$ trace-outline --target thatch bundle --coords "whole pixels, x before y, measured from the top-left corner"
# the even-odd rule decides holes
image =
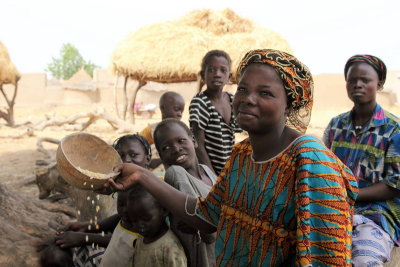
[[[4,45],[0,42],[0,84],[11,84],[16,85],[17,82],[20,78],[20,74],[14,65],[11,61],[7,50]]]
[[[229,53],[233,61],[233,68],[236,68],[238,62],[247,50],[259,48],[273,48],[285,51],[291,52],[289,44],[277,33],[259,26],[247,19],[242,18],[229,9],[218,11],[206,9],[192,12],[177,20],[143,27],[130,35],[118,45],[113,54],[111,61],[111,68],[115,75],[129,76],[135,80],[163,82],[180,82],[196,80],[199,71],[202,58],[210,49],[222,49]]]

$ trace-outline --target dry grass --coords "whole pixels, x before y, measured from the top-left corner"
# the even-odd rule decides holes
[[[251,49],[262,48],[273,48],[285,51],[291,52],[288,42],[276,32],[261,27],[248,19],[242,18],[229,9],[218,11],[206,9],[194,11],[179,19],[163,23],[146,26],[131,34],[115,48],[111,61],[111,69],[116,75],[129,76],[136,80],[141,80],[163,82],[176,82],[193,81],[197,79],[197,75],[200,69],[201,60],[207,51],[214,49],[223,49],[231,55],[234,68],[245,52]]]
[[[20,74],[10,59],[9,54],[5,46],[0,41],[0,84],[11,84],[16,85],[17,81],[19,80],[21,75]]]

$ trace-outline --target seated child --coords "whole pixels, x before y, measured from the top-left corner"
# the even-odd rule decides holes
[[[166,119],[159,123],[154,132],[154,139],[156,147],[163,162],[164,166],[168,167],[164,178],[167,183],[179,190],[195,197],[205,197],[208,193],[215,182],[217,177],[213,171],[207,166],[199,163],[195,151],[197,144],[191,130],[181,121],[174,119]],[[188,262],[189,267],[215,266],[215,234],[206,234],[200,231],[195,230],[181,221],[178,217],[170,215],[171,224],[171,228],[178,237],[184,247]]]
[[[159,105],[162,116],[162,120],[169,118],[173,118],[181,120],[185,105],[185,101],[181,95],[177,93],[172,91],[165,92],[160,98]],[[146,138],[150,145],[154,145],[154,131],[158,123],[150,124],[139,133]],[[150,169],[157,168],[161,164],[161,160],[157,156],[150,162]],[[156,151],[154,151],[153,155],[157,155]]]
[[[63,232],[57,233],[56,242],[61,248],[74,248],[74,262],[86,262],[91,261],[93,266],[93,259],[95,264],[101,262],[101,266],[112,266],[112,264],[118,264],[115,266],[121,266],[130,265],[131,261],[132,247],[133,240],[137,238],[137,234],[133,232],[125,214],[125,210],[127,199],[127,195],[123,192],[118,192],[117,209],[118,213],[103,220],[99,221],[97,225],[92,222],[77,222],[69,223]],[[119,154],[123,162],[128,163],[134,163],[142,167],[147,168],[151,158],[151,153],[150,146],[145,138],[139,135],[136,134],[132,135],[126,135],[119,138],[115,141],[113,146]],[[107,247],[106,251],[90,249],[90,245],[94,246]],[[115,232],[112,234],[98,234],[102,232]]]
[[[159,267],[186,267],[187,263],[186,256],[181,244],[176,236],[169,228],[166,222],[166,218],[168,214],[167,210],[163,208],[145,188],[139,185],[133,187],[129,192],[127,207],[127,215],[132,225],[132,229],[141,235],[136,241],[134,245],[133,262],[133,267],[148,267],[152,266]]]
[[[38,250],[40,254],[40,259],[39,259],[41,267],[67,267],[74,266],[72,260],[72,255],[70,250],[61,248],[55,244],[54,240],[51,240],[39,245]]]

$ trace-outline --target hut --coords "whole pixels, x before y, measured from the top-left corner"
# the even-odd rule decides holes
[[[14,117],[14,106],[17,93],[18,89],[18,82],[21,76],[17,69],[11,61],[7,50],[5,46],[0,42],[0,90],[5,100],[6,104],[5,110],[0,108],[0,118],[4,118],[9,126],[15,126]],[[12,88],[6,88],[2,85],[8,85],[6,84],[12,85]],[[11,97],[8,95],[10,93]]]
[[[276,32],[261,27],[250,20],[239,16],[229,9],[218,11],[206,9],[193,11],[179,19],[143,27],[131,34],[117,46],[113,53],[110,66],[113,73],[117,76],[125,76],[124,90],[126,102],[126,85],[128,78],[138,81],[138,85],[133,95],[133,100],[128,103],[134,103],[138,90],[149,81],[165,83],[197,81],[202,57],[211,49],[222,49],[229,53],[235,66],[247,50],[266,47],[292,52],[288,42]],[[125,114],[127,104],[124,103]]]
[[[63,82],[62,86],[64,90],[64,103],[68,104],[71,103],[78,103],[82,104],[89,103],[93,103],[99,102],[100,98],[99,92],[95,83],[90,75],[82,68],[74,74],[71,78]]]

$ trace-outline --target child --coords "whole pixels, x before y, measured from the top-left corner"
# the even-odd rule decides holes
[[[233,103],[234,111],[240,127],[248,132],[249,138],[237,144],[213,188],[205,198],[196,198],[179,191],[156,178],[151,172],[131,164],[122,164],[114,169],[123,173],[115,180],[109,179],[107,185],[119,190],[141,184],[169,210],[190,225],[208,233],[217,231],[216,248],[216,266],[351,266],[351,237],[353,205],[357,194],[357,183],[350,170],[329,150],[315,137],[304,135],[311,114],[313,82],[308,68],[292,55],[273,49],[249,51],[240,63],[237,73],[238,87]]]
[[[165,92],[160,98],[159,103],[162,116],[162,120],[169,118],[173,118],[181,120],[185,105],[185,101],[181,95],[177,93],[172,91]],[[146,138],[150,145],[154,145],[154,138],[153,140],[154,131],[158,123],[150,124],[139,133]],[[162,163],[157,154],[155,150],[154,152],[155,157],[151,161],[149,167],[151,169],[155,169]],[[163,168],[160,172],[164,172]]]
[[[162,207],[144,188],[139,185],[132,188],[129,192],[127,207],[128,218],[132,224],[132,228],[141,235],[135,242],[134,246],[133,261],[133,267],[153,266],[162,267],[186,267],[187,263],[184,251],[178,239],[175,235],[169,228],[165,220],[168,214],[167,210]]]
[[[159,105],[162,116],[162,120],[169,118],[173,118],[181,120],[185,105],[185,101],[181,95],[177,93],[172,91],[165,92],[160,98]],[[149,125],[139,133],[146,138],[150,145],[154,144],[154,138],[153,140],[154,131],[158,123],[154,123]]]
[[[38,250],[40,254],[40,259],[39,259],[41,267],[69,267],[74,266],[73,264],[71,251],[67,249],[63,249],[56,245],[54,241],[55,240],[51,240],[39,245]]]
[[[111,266],[114,264],[121,266],[129,265],[131,261],[132,247],[132,242],[137,238],[137,234],[133,232],[125,213],[127,198],[126,192],[119,192],[117,202],[117,214],[98,222],[98,224],[87,222],[74,222],[69,224],[64,231],[57,234],[56,239],[56,243],[62,248],[76,248],[74,255],[75,261],[86,262],[90,261],[101,262],[101,266]],[[126,135],[119,138],[115,141],[113,146],[119,154],[123,162],[128,163],[134,163],[142,167],[148,168],[151,157],[151,153],[150,146],[145,138],[139,135],[136,134],[132,135]],[[93,244],[102,247],[107,247],[106,251],[102,250],[93,252],[85,247]],[[112,236],[109,234],[98,234],[101,232],[113,232]]]
[[[353,109],[332,119],[327,128],[324,135],[325,144],[350,168],[358,179],[360,191],[357,199],[353,225],[352,262],[355,266],[381,266],[390,259],[390,255],[394,245],[400,245],[400,128],[399,119],[381,107],[376,101],[376,93],[383,88],[386,76],[386,67],[382,60],[372,55],[355,55],[348,60],[344,69],[347,91],[350,99],[354,104]]]
[[[190,125],[198,144],[196,150],[199,162],[206,165],[218,175],[224,166],[232,151],[232,147],[235,142],[235,133],[240,131],[237,125],[232,109],[232,105],[233,95],[223,91],[224,86],[228,83],[231,77],[231,58],[226,52],[219,50],[210,50],[204,57],[202,61],[200,75],[202,80],[206,83],[207,87],[205,91],[197,94],[192,100],[189,107],[189,119]]]
[[[166,119],[159,123],[155,130],[154,135],[155,144],[164,165],[168,168],[165,175],[165,181],[180,191],[195,197],[205,197],[208,193],[213,185],[216,181],[216,176],[213,171],[205,165],[199,164],[195,151],[197,144],[189,128],[181,121],[174,119]],[[212,235],[198,231],[189,226],[185,227],[184,223],[175,216],[170,216],[171,222],[171,228],[178,237],[184,247],[188,262],[188,267],[201,267],[206,266],[210,267],[215,266],[215,235]]]

